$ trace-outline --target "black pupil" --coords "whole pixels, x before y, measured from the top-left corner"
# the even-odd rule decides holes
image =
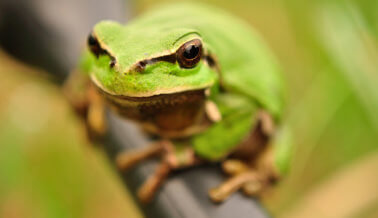
[[[183,55],[186,59],[194,59],[198,54],[200,49],[199,46],[195,45],[190,45],[186,47],[184,52]]]

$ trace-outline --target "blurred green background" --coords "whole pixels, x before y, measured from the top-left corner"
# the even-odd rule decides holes
[[[293,126],[296,146],[291,172],[281,183],[261,198],[264,204],[276,217],[378,217],[378,1],[372,0],[336,1],[328,0],[320,1],[278,0],[255,1],[239,0],[207,0],[212,3],[224,8],[249,22],[261,33],[280,61],[287,79],[289,97],[285,120]],[[60,89],[49,82],[45,73],[20,63],[0,51],[0,159],[0,217],[8,218],[19,217],[142,217],[106,157],[99,149],[91,147],[85,136],[83,126],[64,99]],[[135,15],[163,1],[149,0],[134,1]]]

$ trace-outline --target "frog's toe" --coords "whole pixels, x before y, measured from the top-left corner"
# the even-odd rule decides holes
[[[245,185],[249,183],[256,183],[259,181],[259,177],[257,173],[252,171],[246,171],[248,172],[243,172],[235,175],[230,178],[217,187],[210,190],[209,193],[209,197],[215,202],[221,202],[225,200],[232,194],[237,191]]]
[[[235,175],[244,172],[248,171],[250,169],[247,164],[246,165],[243,161],[236,159],[227,159],[229,160],[225,160],[222,164],[222,169],[225,173],[231,175]]]
[[[145,204],[150,202],[153,198],[155,194],[159,187],[163,184],[165,180],[173,169],[171,165],[171,164],[164,160],[163,160],[156,169],[154,173],[147,179],[139,189],[137,195],[140,201]]]
[[[273,180],[272,173],[267,172],[264,168],[253,168],[251,167],[241,160],[235,159],[230,159],[222,162],[222,168],[224,172],[231,176],[230,178],[221,184],[217,187],[210,190],[209,193],[209,197],[215,202],[221,202],[225,200],[232,194],[240,189],[249,196],[258,196],[270,185]]]

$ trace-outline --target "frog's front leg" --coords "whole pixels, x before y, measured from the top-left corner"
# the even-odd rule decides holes
[[[73,107],[78,115],[84,120],[86,127],[87,133],[90,139],[94,141],[105,134],[106,129],[105,112],[105,108],[104,101],[94,84],[90,81],[89,76],[80,70],[76,70],[71,72],[68,78],[63,87],[63,92],[69,102]]]
[[[160,140],[149,145],[145,148],[140,149],[132,151],[123,152],[117,155],[116,162],[117,167],[121,170],[127,170],[133,167],[139,163],[145,160],[158,156],[162,155],[163,152],[170,142],[165,140]]]
[[[164,139],[153,143],[145,148],[133,151],[124,152],[118,155],[116,159],[116,164],[120,170],[127,170],[142,162],[146,160],[157,156],[161,156],[161,161],[155,170],[155,171],[144,183],[138,192],[138,197],[142,203],[146,203],[150,202],[158,189],[163,183],[169,174],[174,170],[195,165],[201,161],[195,155],[193,150],[190,146],[186,145],[175,145],[170,141]]]
[[[87,132],[90,139],[94,141],[99,138],[100,138],[105,135],[106,129],[105,108],[105,104],[103,99],[98,92],[94,86],[95,85],[91,85],[87,90],[87,94],[89,101],[88,109],[86,118],[86,122]]]

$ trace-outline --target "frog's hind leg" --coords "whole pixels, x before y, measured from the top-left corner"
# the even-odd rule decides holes
[[[145,148],[138,150],[134,151],[130,151],[122,153],[117,156],[116,161],[118,168],[122,170],[126,170],[131,168],[147,159],[153,158],[154,157],[161,156],[161,161],[155,170],[155,171],[144,183],[138,192],[138,197],[142,203],[146,203],[150,202],[158,189],[164,182],[164,181],[169,175],[171,171],[182,168],[191,166],[199,163],[200,161],[195,155],[193,149],[189,146],[181,146],[173,145],[173,143],[168,140],[160,140]]]
[[[270,137],[274,131],[274,124],[270,116],[265,111],[260,111],[257,117],[258,121],[250,136],[245,142],[240,144],[238,149],[234,152],[233,159],[225,160],[222,164],[223,171],[231,176],[229,179],[216,188],[210,190],[209,195],[214,202],[220,202],[225,200],[233,193],[241,189],[242,189],[244,193],[250,196],[257,196],[265,190],[275,181],[278,176],[273,163],[273,154],[272,147],[269,142]]]
[[[265,173],[263,169],[256,169],[252,168],[242,161],[234,159],[230,159],[225,161],[222,165],[223,170],[232,176],[230,178],[217,187],[210,190],[209,193],[210,198],[215,202],[221,202],[225,200],[232,194],[240,189],[242,189],[244,193],[250,196],[256,196],[266,189],[268,187],[272,180],[269,174]]]

